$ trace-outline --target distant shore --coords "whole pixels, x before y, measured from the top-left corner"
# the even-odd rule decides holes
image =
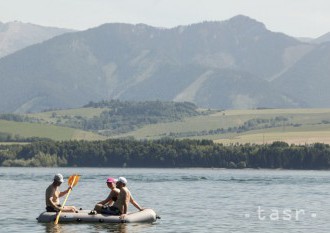
[[[0,145],[0,166],[17,167],[103,167],[158,168],[231,168],[235,169],[252,168],[281,169],[330,169],[330,145],[319,143],[308,145],[290,145],[284,142],[277,141],[270,144],[261,145],[255,144],[240,144],[224,145],[215,143],[210,140],[183,140],[165,139],[149,141],[125,140],[113,139],[102,141],[65,141],[61,142],[51,141],[42,141],[24,145]]]

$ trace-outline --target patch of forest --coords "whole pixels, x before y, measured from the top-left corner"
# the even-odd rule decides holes
[[[226,146],[221,144],[214,143],[209,140],[186,140],[165,139],[150,141],[124,140],[115,139],[103,141],[65,141],[61,142],[53,141],[44,141],[36,142],[26,145],[0,145],[0,166],[36,166],[51,167],[56,166],[79,167],[152,167],[175,168],[189,167],[240,168],[272,168],[295,169],[330,169],[330,145],[318,143],[311,145],[289,145],[284,142],[275,142],[271,144],[262,145],[248,144],[242,145],[238,144]]]

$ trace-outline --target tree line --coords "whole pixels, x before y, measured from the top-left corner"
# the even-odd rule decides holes
[[[159,140],[149,141],[147,140],[141,141],[126,139],[115,139],[103,141],[65,141],[61,142],[53,141],[44,141],[36,142],[26,145],[0,145],[0,166],[46,166],[106,167],[152,167],[175,168],[191,167],[224,168],[272,168],[295,169],[330,169],[330,145],[318,143],[311,145],[289,145],[284,142],[276,142],[264,145],[246,144],[242,145],[236,144],[226,146],[221,144],[214,143],[209,140],[177,140],[165,138]]]
[[[8,133],[4,132],[0,132],[0,142],[28,142],[45,141],[49,141],[52,139],[40,137],[24,137],[17,134]]]

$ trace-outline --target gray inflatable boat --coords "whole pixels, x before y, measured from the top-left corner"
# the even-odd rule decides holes
[[[104,223],[150,223],[155,222],[158,217],[155,212],[151,209],[144,209],[144,210],[137,212],[127,214],[124,219],[120,219],[119,216],[110,215],[102,214],[98,214],[90,215],[90,210],[81,210],[76,213],[68,213],[62,212],[59,219],[59,223],[67,222],[86,223],[97,223],[95,222]],[[54,222],[56,217],[56,212],[42,212],[37,219],[38,222],[45,223]]]

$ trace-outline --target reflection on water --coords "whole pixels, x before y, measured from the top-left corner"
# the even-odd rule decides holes
[[[62,224],[58,224],[56,225],[52,223],[48,223],[50,224],[44,224],[46,229],[45,230],[46,233],[63,233],[65,232],[63,226],[62,228]]]
[[[106,232],[123,233],[127,233],[127,225],[125,224],[96,224],[92,227],[96,229],[94,230],[97,232]]]
[[[79,232],[81,233],[81,231],[86,232],[101,232],[122,233],[136,232],[137,233],[141,232],[145,232],[149,229],[153,227],[154,224],[129,224],[121,223],[117,224],[101,223],[96,223],[90,224],[86,223],[78,224],[72,223],[58,224],[56,225],[52,223],[48,223],[46,224],[42,224],[45,228],[45,230],[41,232],[50,233],[72,233]]]
[[[104,232],[123,233],[127,233],[127,228],[126,224],[89,224],[91,225],[87,227],[92,231],[90,232]],[[69,223],[63,224],[58,224],[56,225],[52,223],[48,223],[46,224],[42,224],[46,227],[44,232],[49,233],[67,233],[80,232],[81,230],[77,228],[77,224],[67,224]],[[72,226],[75,226],[75,229],[72,228]],[[80,228],[79,225],[78,228]]]
[[[330,226],[330,172],[326,171],[247,170],[203,169],[138,169],[90,168],[0,168],[0,232],[51,233],[114,232],[126,233],[208,232],[269,232],[273,233],[292,232],[329,232]],[[67,201],[67,205],[73,205],[86,210],[92,209],[97,202],[105,199],[109,191],[104,182],[108,176],[118,177],[125,176],[129,181],[128,185],[134,197],[142,207],[154,209],[162,218],[154,224],[111,224],[101,223],[89,224],[85,223],[43,224],[37,222],[36,217],[45,209],[45,190],[51,182],[55,173],[62,173],[66,178],[75,173],[83,175],[78,184],[71,193]],[[298,211],[302,213],[299,219],[295,218],[288,219],[287,213],[294,215]],[[135,211],[134,207],[130,204],[129,211]],[[62,184],[61,190],[66,189],[66,184]],[[279,218],[273,214],[279,214]]]

